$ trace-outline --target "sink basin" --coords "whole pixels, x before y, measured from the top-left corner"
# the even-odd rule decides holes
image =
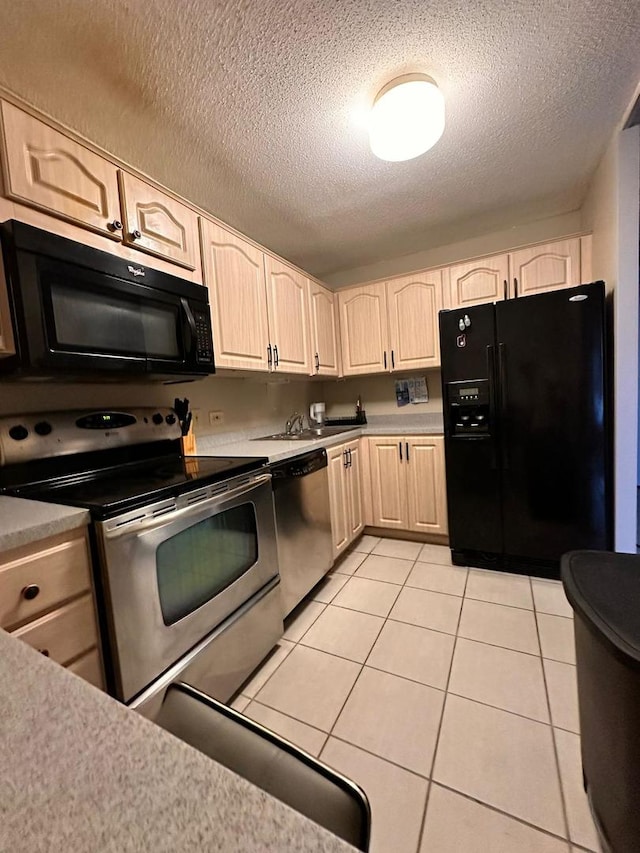
[[[307,441],[320,438],[333,436],[359,428],[358,426],[326,426],[324,427],[317,427],[304,430],[300,433],[291,434],[285,433],[278,433],[250,439],[254,441],[265,440],[300,441]]]

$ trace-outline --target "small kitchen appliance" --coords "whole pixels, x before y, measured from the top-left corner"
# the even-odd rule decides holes
[[[0,359],[0,372],[10,378],[70,380],[74,379],[186,381],[215,373],[210,313],[207,288],[16,221],[2,223],[0,234],[16,354]]]
[[[89,509],[92,517],[90,532],[109,693],[151,718],[159,708],[168,684],[180,680],[226,702],[275,644],[283,632],[271,475],[264,458],[183,457],[180,450],[180,425],[173,409],[143,409],[61,412],[0,417],[0,493]]]
[[[317,402],[310,405],[309,416],[314,421],[315,425],[320,426],[324,425],[325,421],[326,406],[324,402]]]

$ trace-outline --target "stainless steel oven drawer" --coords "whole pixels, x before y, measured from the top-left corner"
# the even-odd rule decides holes
[[[186,683],[221,701],[227,701],[276,644],[283,634],[282,605],[279,578],[276,577],[226,620],[214,631],[128,705],[150,719],[154,719],[160,708],[167,688],[172,683],[178,681]]]

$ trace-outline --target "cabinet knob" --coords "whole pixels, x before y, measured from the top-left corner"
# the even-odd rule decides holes
[[[132,231],[130,235],[131,239],[136,240],[141,238],[141,232],[136,229]]]
[[[31,584],[24,587],[21,592],[22,597],[26,600],[31,600],[35,599],[38,595],[40,591],[39,586],[35,584]]]
[[[122,222],[116,219],[108,223],[107,224],[108,229],[113,232],[122,230],[123,226]]]

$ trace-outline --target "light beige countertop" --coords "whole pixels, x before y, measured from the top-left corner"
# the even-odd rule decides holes
[[[326,853],[353,850],[351,846],[121,704],[0,629],[0,850],[13,853],[55,851],[103,853],[176,853],[216,851],[314,851]]]
[[[82,509],[6,496],[0,496],[0,553],[24,545],[89,524],[89,511]]]
[[[354,428],[345,427],[345,432],[333,436],[306,440],[269,440],[257,441],[253,438],[283,430],[283,425],[267,424],[263,427],[253,428],[243,433],[228,433],[220,435],[197,438],[197,454],[215,456],[254,456],[267,458],[270,463],[281,461],[320,448],[329,448],[361,436],[394,435],[443,435],[443,421],[441,412],[422,415],[390,416],[372,416],[367,424]]]

